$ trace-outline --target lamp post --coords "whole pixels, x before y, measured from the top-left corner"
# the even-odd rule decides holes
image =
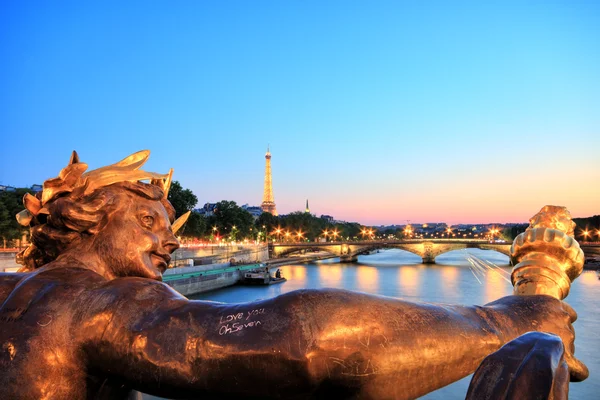
[[[280,227],[279,227],[273,231],[276,235],[278,243],[280,240],[280,235],[282,231]]]
[[[233,225],[232,228],[230,236],[230,242],[238,241],[237,240],[237,229],[236,225]]]
[[[213,245],[211,247],[211,254],[214,254],[214,242],[217,240],[218,236],[218,231],[216,226],[213,226],[212,231],[213,231],[212,235],[213,241]]]
[[[339,235],[339,231],[338,233],[337,229],[336,229],[332,231],[333,239],[334,242],[337,241],[337,236]]]

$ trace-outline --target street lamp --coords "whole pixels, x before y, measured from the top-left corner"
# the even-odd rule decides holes
[[[296,234],[297,235],[297,239],[299,242],[301,238],[302,240],[303,234],[304,233],[300,230],[298,230]]]
[[[361,236],[362,234],[364,240],[365,236],[367,236],[368,232],[366,228],[363,228],[361,231]]]
[[[334,240],[335,241],[337,241],[337,237],[339,234],[339,233],[336,228],[332,233]]]
[[[275,233],[277,237],[277,240],[279,243],[280,239],[280,235],[282,231],[280,227],[278,227],[278,228],[274,230],[274,234]]]
[[[212,233],[213,241],[216,241],[216,239],[218,235],[218,230],[216,226],[213,226],[212,229]]]
[[[584,237],[584,241],[587,242],[587,238],[590,234],[590,233],[586,228],[583,232]]]

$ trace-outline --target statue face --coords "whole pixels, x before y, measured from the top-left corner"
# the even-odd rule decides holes
[[[102,260],[115,277],[134,276],[162,280],[162,274],[167,268],[171,258],[170,254],[179,247],[179,243],[173,234],[166,210],[159,201],[149,200],[128,192],[123,192],[119,197],[117,210],[109,214],[109,220],[102,230],[96,235],[94,242],[95,249]]]

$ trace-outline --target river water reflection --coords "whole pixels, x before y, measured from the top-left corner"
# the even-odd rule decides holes
[[[201,294],[193,298],[231,303],[237,303],[269,298],[298,289],[309,288],[339,288],[418,301],[465,304],[484,304],[510,294],[512,290],[509,277],[508,257],[496,252],[476,249],[449,252],[437,257],[435,265],[424,265],[418,256],[399,250],[388,250],[367,256],[360,256],[357,263],[339,263],[339,259],[324,260],[315,263],[291,264],[280,268],[288,281],[282,284],[260,287],[250,287],[238,286]],[[600,392],[600,311],[595,302],[600,298],[600,283],[594,271],[585,271],[574,283],[567,301],[579,313],[579,318],[575,324],[577,356],[590,368],[590,377],[586,382],[570,384],[570,399],[597,399]],[[468,377],[423,397],[423,399],[460,399],[465,397],[470,378]],[[470,254],[500,266],[500,270],[488,270],[484,273],[473,273],[467,258]]]

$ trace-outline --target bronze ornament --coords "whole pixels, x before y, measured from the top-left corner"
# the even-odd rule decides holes
[[[529,346],[535,346],[556,372],[557,381],[547,379],[539,385],[555,385],[564,394],[567,367],[571,381],[584,380],[588,374],[587,367],[574,357],[574,310],[562,301],[577,274],[579,254],[565,231],[553,230],[570,222],[565,217],[541,219],[514,246],[514,257],[521,261],[514,271],[515,294],[482,306],[435,305],[333,289],[296,291],[267,300],[238,304],[191,301],[161,282],[172,252],[178,248],[174,210],[166,198],[172,175],[140,171],[150,152],[144,151],[131,155],[120,162],[88,173],[74,151],[69,165],[56,178],[46,181],[41,195],[24,199],[26,211],[19,221],[31,227],[32,245],[18,257],[23,266],[20,272],[0,274],[0,399],[127,399],[132,389],[169,398],[316,398],[413,399],[472,373],[488,355],[496,354],[486,365],[501,362],[515,354],[526,360]],[[472,396],[484,393],[480,380],[474,381]],[[507,377],[514,372],[509,362],[500,373]],[[556,335],[522,335],[534,331]],[[523,382],[534,382],[530,371]]]

